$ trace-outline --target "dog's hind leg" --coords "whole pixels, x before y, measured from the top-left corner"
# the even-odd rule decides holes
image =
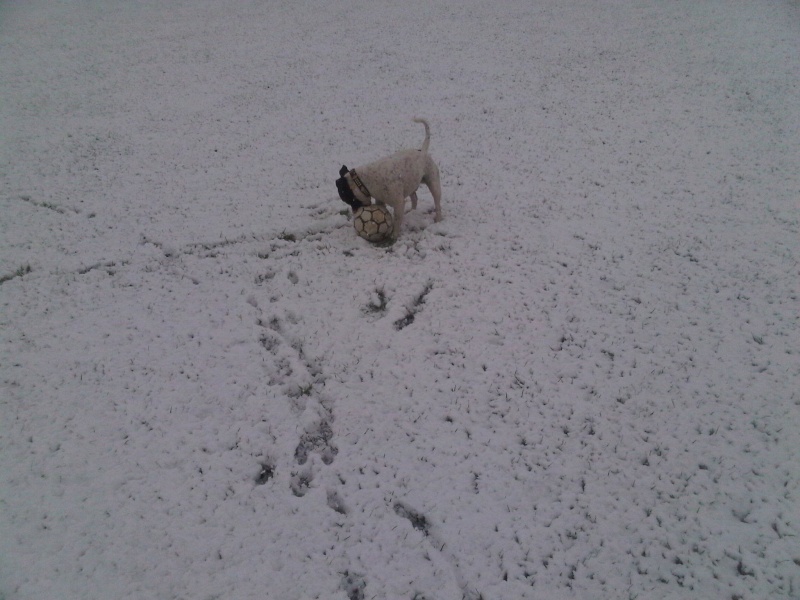
[[[439,172],[438,168],[432,159],[428,158],[428,163],[425,176],[423,181],[429,189],[433,197],[435,208],[435,222],[439,222],[442,220],[441,203],[441,188]]]

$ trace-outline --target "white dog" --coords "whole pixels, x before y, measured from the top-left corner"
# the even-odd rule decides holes
[[[388,205],[392,207],[394,218],[392,237],[397,239],[403,221],[405,209],[405,198],[410,197],[413,211],[417,205],[416,191],[423,182],[427,185],[433,197],[435,208],[435,222],[442,220],[440,201],[441,197],[441,188],[438,167],[428,153],[430,138],[430,129],[427,121],[419,117],[412,120],[425,126],[425,139],[421,148],[400,151],[392,155],[352,170],[343,165],[339,173],[341,177],[336,181],[339,197],[355,211],[360,207],[370,205],[373,197],[377,204]]]

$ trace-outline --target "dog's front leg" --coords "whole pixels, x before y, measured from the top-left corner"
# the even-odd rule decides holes
[[[416,192],[413,192],[410,197],[412,206],[412,210],[416,210],[417,206],[417,202],[418,200]]]
[[[394,217],[393,221],[392,239],[397,240],[399,236],[403,222],[405,210],[405,198],[401,198],[400,200],[391,204],[393,208]]]

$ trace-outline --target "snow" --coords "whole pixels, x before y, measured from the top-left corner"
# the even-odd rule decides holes
[[[31,0],[0,6],[0,165],[0,599],[41,598],[435,600],[602,598],[800,598],[800,406],[798,220],[800,184],[800,13],[795,2],[611,0],[340,2]],[[432,122],[431,152],[442,170],[444,221],[435,225],[427,189],[393,246],[373,246],[357,237],[333,185],[342,163],[358,165],[422,142],[415,114]]]

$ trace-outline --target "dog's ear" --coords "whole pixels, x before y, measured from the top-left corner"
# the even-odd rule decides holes
[[[339,195],[342,200],[351,207],[352,211],[354,212],[363,205],[359,202],[355,197],[347,182],[344,177],[340,177],[336,182]]]
[[[340,177],[344,177],[346,173],[350,172],[346,165],[343,165],[339,171]]]

